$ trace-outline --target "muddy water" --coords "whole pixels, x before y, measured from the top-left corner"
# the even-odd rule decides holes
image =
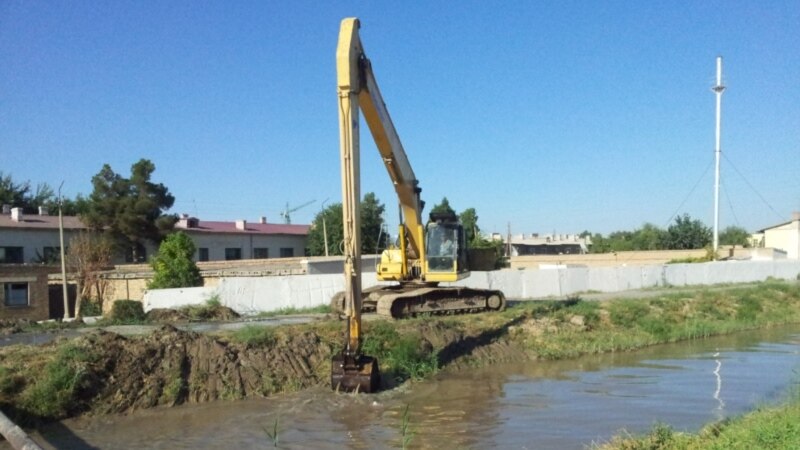
[[[544,362],[502,366],[443,374],[431,380],[394,391],[370,396],[338,395],[323,388],[269,399],[228,402],[144,411],[125,416],[70,420],[55,424],[32,435],[47,448],[154,449],[200,448],[204,449],[273,448],[269,435],[277,421],[279,448],[352,449],[401,448],[404,410],[408,409],[411,437],[410,448],[466,449],[493,448],[580,449],[594,442],[603,442],[622,429],[635,433],[647,431],[654,422],[667,423],[680,430],[694,431],[708,422],[748,411],[759,405],[780,399],[788,387],[800,379],[800,327],[745,333],[696,342],[659,346],[632,353],[587,357],[572,361]]]

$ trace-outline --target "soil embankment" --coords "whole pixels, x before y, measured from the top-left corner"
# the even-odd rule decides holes
[[[201,334],[164,325],[147,336],[125,337],[101,329],[72,340],[35,347],[18,345],[0,349],[0,408],[10,416],[26,424],[84,414],[120,413],[143,408],[271,395],[330,383],[330,359],[343,343],[344,322],[329,320],[314,323],[276,327],[246,327],[237,332],[217,335]],[[422,378],[438,370],[458,369],[500,362],[573,357],[581,354],[628,350],[652,344],[698,338],[745,329],[800,322],[800,284],[769,282],[754,286],[731,290],[668,293],[648,299],[593,302],[576,300],[556,302],[525,302],[501,313],[451,317],[430,317],[395,322],[380,320],[366,322],[364,352],[378,358],[383,376],[383,387],[389,389],[408,380]]]

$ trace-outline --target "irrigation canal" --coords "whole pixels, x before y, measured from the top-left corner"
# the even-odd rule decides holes
[[[634,352],[584,357],[575,360],[504,365],[442,374],[430,380],[375,395],[337,394],[322,388],[257,400],[220,402],[136,412],[129,415],[73,419],[53,424],[32,433],[32,437],[46,448],[101,449],[189,449],[272,448],[274,443],[270,436],[277,427],[278,448],[301,449],[352,449],[402,448],[404,416],[408,424],[409,448],[472,449],[486,448],[521,449],[581,449],[621,432],[642,433],[659,421],[679,430],[694,431],[709,422],[750,411],[759,405],[780,400],[787,390],[800,381],[800,326],[777,329],[755,331],[679,344],[661,345]]]

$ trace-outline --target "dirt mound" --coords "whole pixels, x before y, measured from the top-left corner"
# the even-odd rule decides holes
[[[5,336],[17,333],[22,332],[24,328],[29,326],[33,323],[27,319],[4,319],[0,321],[0,336]]]
[[[166,325],[146,337],[128,338],[102,330],[82,338],[97,357],[86,376],[94,380],[91,384],[99,387],[93,392],[84,392],[79,394],[92,399],[90,409],[95,413],[118,413],[135,409],[192,402],[201,402],[219,399],[237,399],[255,396],[266,396],[290,384],[296,388],[313,386],[327,381],[327,377],[320,378],[317,373],[328,373],[317,368],[322,364],[329,364],[331,349],[320,341],[319,337],[310,332],[301,332],[268,348],[248,348],[242,344],[228,343],[205,335],[184,331]]]
[[[147,321],[155,323],[176,323],[203,320],[220,321],[225,321],[234,320],[240,317],[239,313],[228,307],[218,305],[216,306],[188,307],[177,309],[158,308],[149,311],[146,315]]]
[[[190,320],[190,316],[185,311],[165,308],[150,309],[146,314],[146,321],[154,323],[166,323],[185,322]]]

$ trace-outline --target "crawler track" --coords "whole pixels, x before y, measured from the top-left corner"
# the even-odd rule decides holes
[[[362,312],[376,312],[378,315],[400,319],[416,316],[420,314],[464,314],[503,310],[506,305],[506,299],[502,291],[478,289],[462,287],[442,287],[429,285],[411,284],[402,284],[390,286],[377,286],[364,290],[362,294]],[[344,313],[344,295],[341,291],[335,295],[331,302],[332,308],[340,313]]]

